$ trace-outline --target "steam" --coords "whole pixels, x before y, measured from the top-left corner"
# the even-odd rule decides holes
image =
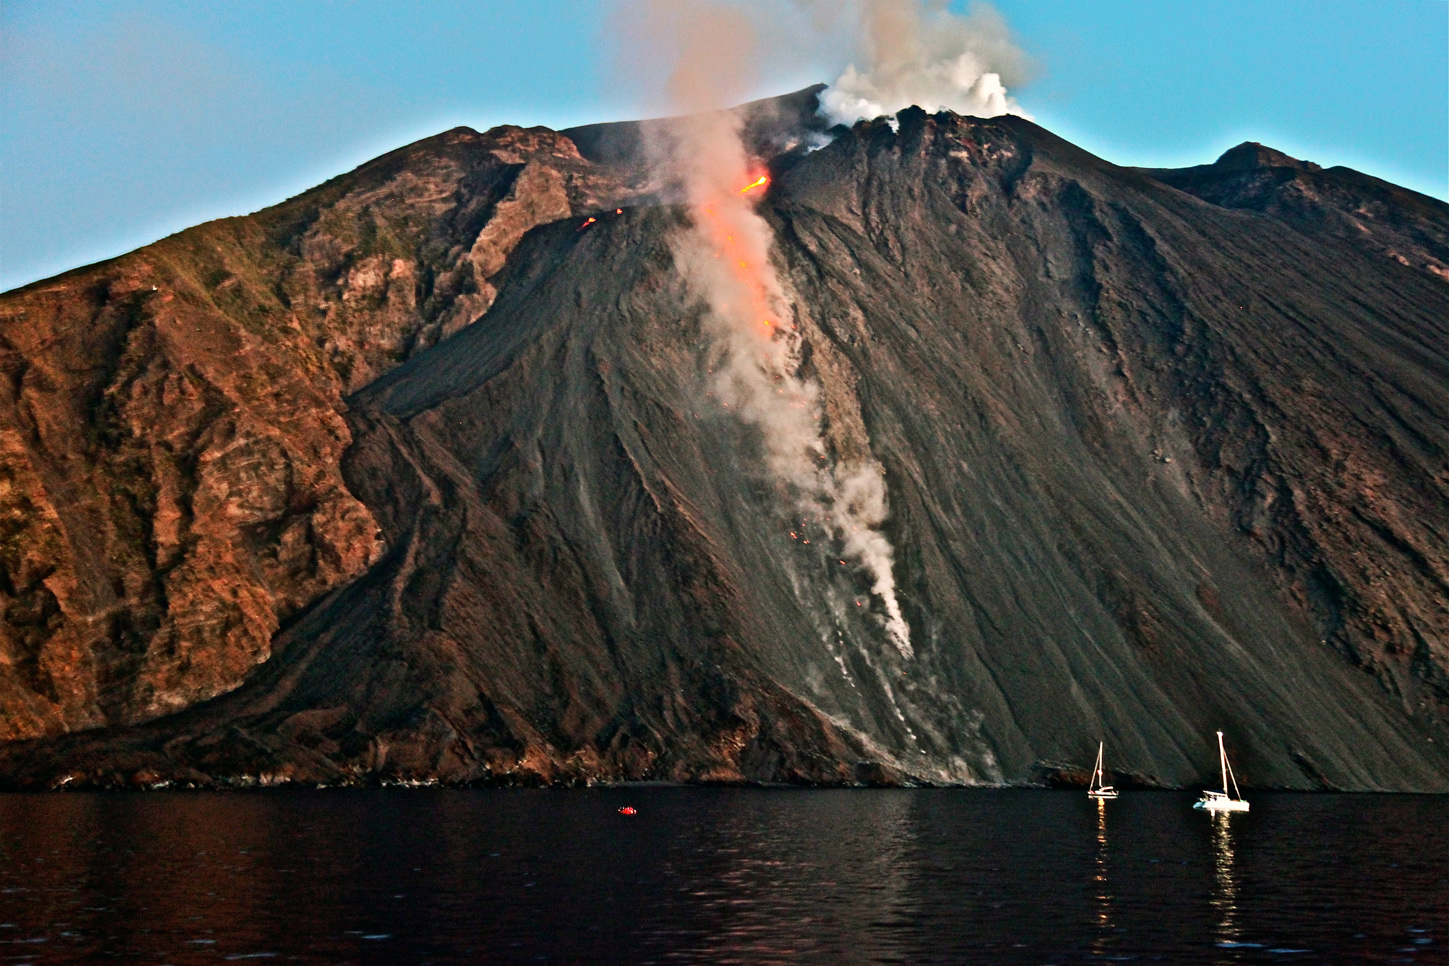
[[[859,41],[865,69],[850,64],[821,98],[822,111],[833,122],[849,124],[859,119],[891,115],[913,104],[933,113],[943,109],[980,117],[1014,114],[1029,117],[1008,93],[1005,84],[1019,82],[1025,75],[1026,57],[1012,40],[1005,20],[991,7],[977,3],[966,17],[950,13],[943,4],[916,0],[866,0],[854,6],[859,25]]]
[[[912,655],[909,627],[900,610],[893,573],[893,547],[879,529],[888,514],[887,492],[881,464],[869,458],[843,463],[831,459],[821,434],[820,384],[799,374],[802,344],[791,300],[770,260],[774,231],[754,207],[766,188],[742,190],[766,173],[747,153],[741,139],[741,116],[721,109],[748,96],[756,38],[751,22],[740,8],[696,0],[668,3],[658,0],[649,7],[651,29],[664,33],[677,57],[667,85],[675,109],[689,116],[670,128],[653,148],[664,173],[687,203],[691,224],[671,239],[677,266],[706,307],[704,322],[714,357],[712,390],[719,400],[760,433],[769,473],[787,486],[799,514],[826,529],[847,556],[869,575],[872,593],[883,605],[885,633],[904,656]]]

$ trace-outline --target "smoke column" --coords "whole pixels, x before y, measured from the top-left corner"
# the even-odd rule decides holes
[[[747,97],[756,46],[753,27],[742,9],[720,4],[656,0],[648,6],[650,28],[663,34],[677,58],[667,86],[674,109],[687,116],[655,150],[663,171],[687,202],[691,225],[672,239],[676,263],[707,308],[704,324],[717,359],[712,387],[717,397],[742,419],[760,430],[768,470],[791,489],[800,514],[825,526],[847,554],[870,576],[872,592],[883,607],[886,634],[905,657],[912,654],[909,629],[897,601],[891,544],[878,529],[888,511],[883,469],[873,459],[844,464],[831,462],[821,434],[819,384],[799,376],[801,341],[791,304],[770,259],[774,232],[754,206],[767,187],[747,188],[765,175],[762,166],[752,163],[741,140],[741,117],[720,109]]]
[[[966,17],[952,14],[940,3],[926,3],[919,0],[862,0],[856,3],[832,3],[828,0],[805,0],[819,11],[825,7],[854,16],[858,29],[857,44],[865,69],[851,64],[822,96],[822,110],[832,121],[849,124],[859,119],[890,115],[913,104],[933,113],[946,108],[960,114],[984,117],[1011,114],[1029,117],[1008,94],[1006,85],[1019,83],[1026,75],[1026,56],[1013,43],[1005,20],[991,7],[976,3]]]

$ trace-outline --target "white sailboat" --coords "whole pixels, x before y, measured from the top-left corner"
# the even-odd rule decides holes
[[[1099,750],[1088,794],[1091,799],[1114,799],[1118,797],[1118,793],[1113,787],[1104,784],[1103,761],[1103,742],[1099,742]]]
[[[1241,811],[1249,811],[1249,803],[1242,799],[1227,759],[1223,742],[1223,731],[1217,731],[1219,745],[1223,787],[1223,791],[1205,790],[1201,799],[1194,804],[1194,808],[1218,812]],[[1229,782],[1231,782],[1232,796],[1228,794]]]

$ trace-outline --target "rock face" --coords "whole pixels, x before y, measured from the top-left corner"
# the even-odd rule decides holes
[[[271,639],[282,623],[326,592],[362,574],[384,549],[373,514],[350,493],[341,475],[342,456],[352,439],[343,396],[485,313],[496,292],[490,281],[528,229],[629,191],[595,173],[564,136],[505,127],[484,135],[459,129],[391,154],[272,210],[195,228],[119,259],[6,294],[0,307],[0,448],[0,607],[0,740],[147,720],[230,690],[271,654]]]
[[[785,137],[792,112],[809,135],[813,89],[750,117],[777,175],[763,204],[806,346],[802,371],[821,386],[833,454],[871,456],[885,468],[896,579],[916,648],[907,658],[886,640],[865,578],[797,517],[767,472],[755,434],[710,396],[701,310],[675,268],[668,239],[686,215],[646,192],[636,129],[539,130],[454,131],[398,151],[272,210],[191,230],[117,260],[3,296],[3,642],[0,773],[7,785],[410,781],[534,783],[640,779],[870,783],[1025,781],[1066,774],[1106,739],[1110,760],[1143,784],[1188,785],[1216,774],[1215,729],[1227,730],[1239,777],[1259,786],[1449,790],[1449,285],[1442,276],[1449,206],[1339,168],[1325,172],[1254,145],[1201,168],[1152,173],[1110,166],[1025,121],[902,112],[898,126],[864,122],[808,154]]]

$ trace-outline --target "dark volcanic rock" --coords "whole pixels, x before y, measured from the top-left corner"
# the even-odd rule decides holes
[[[1262,212],[1300,229],[1321,244],[1331,237],[1359,249],[1387,257],[1449,283],[1449,227],[1445,220],[1443,202],[1342,166],[1325,169],[1310,162],[1298,160],[1256,142],[1246,142],[1226,152],[1213,164],[1179,169],[1138,169],[1144,174],[1223,207]]]
[[[491,166],[498,139],[529,137],[553,158],[527,191],[464,176],[392,198],[389,223],[417,225],[398,257],[417,278],[447,278],[468,255],[480,302],[460,285],[391,315],[381,294],[324,332],[339,347],[362,326],[398,324],[414,339],[355,378],[321,352],[306,366],[270,347],[316,344],[319,320],[292,341],[269,301],[255,311],[270,354],[226,357],[257,382],[238,399],[307,399],[284,378],[313,386],[315,420],[346,418],[318,448],[314,431],[276,432],[288,464],[324,480],[363,525],[353,539],[311,522],[305,538],[360,547],[350,564],[288,583],[257,564],[216,572],[209,588],[264,587],[263,622],[249,672],[208,672],[213,639],[198,636],[177,681],[217,680],[175,703],[230,691],[154,721],[0,746],[0,773],[10,785],[268,781],[546,782],[638,779],[848,782],[1065,780],[1104,737],[1114,766],[1141,784],[1190,785],[1216,772],[1215,728],[1226,728],[1247,784],[1301,787],[1449,789],[1449,465],[1449,285],[1284,206],[1235,203],[1259,188],[1210,194],[1205,179],[1284,168],[1306,178],[1325,175],[1264,149],[1211,175],[1169,186],[1173,173],[1114,168],[1019,118],[980,120],[906,111],[899,126],[867,122],[784,167],[763,205],[806,340],[805,371],[822,386],[833,453],[873,455],[886,468],[895,572],[916,650],[906,659],[886,642],[867,587],[820,534],[806,547],[750,430],[709,398],[700,312],[674,268],[667,237],[685,216],[669,206],[602,203],[638,190],[629,170],[593,163],[548,132],[460,134],[462,158],[427,142],[392,157],[391,184],[428,165]],[[25,367],[65,340],[40,335],[16,354],[7,411],[7,671],[16,707],[37,703],[32,639],[86,669],[120,643],[70,630],[77,617],[23,596],[108,565],[111,585],[165,581],[154,511],[111,531],[84,521],[132,518],[102,480],[119,453],[158,452],[178,433],[170,409],[154,405],[102,437],[94,409],[64,409]],[[14,346],[39,292],[53,291],[47,332],[63,333],[59,313],[118,311],[81,300],[115,269],[104,265],[5,297],[7,345]],[[102,398],[143,399],[124,340],[66,348],[65,372],[92,370]],[[316,275],[305,246],[255,227],[249,274],[275,293]],[[136,641],[95,699],[135,685],[183,626],[172,610]],[[148,718],[155,702],[49,718],[15,736]],[[215,510],[212,541],[243,562],[267,560],[268,544]],[[262,512],[270,535],[326,501],[286,501]],[[227,489],[277,500],[274,477],[232,470]],[[129,566],[78,542],[74,528],[135,550]],[[106,605],[135,624],[150,599],[137,590]],[[1449,211],[1428,199],[1410,215],[1443,234]],[[331,185],[323,211],[376,188]],[[155,463],[128,454],[134,480],[164,481]],[[126,331],[162,331],[147,301]],[[69,455],[59,431],[99,436]],[[237,226],[286,224],[282,206]],[[585,232],[563,215],[588,210],[601,219]],[[1369,191],[1359,207],[1396,204]],[[511,189],[521,212],[500,214]]]

